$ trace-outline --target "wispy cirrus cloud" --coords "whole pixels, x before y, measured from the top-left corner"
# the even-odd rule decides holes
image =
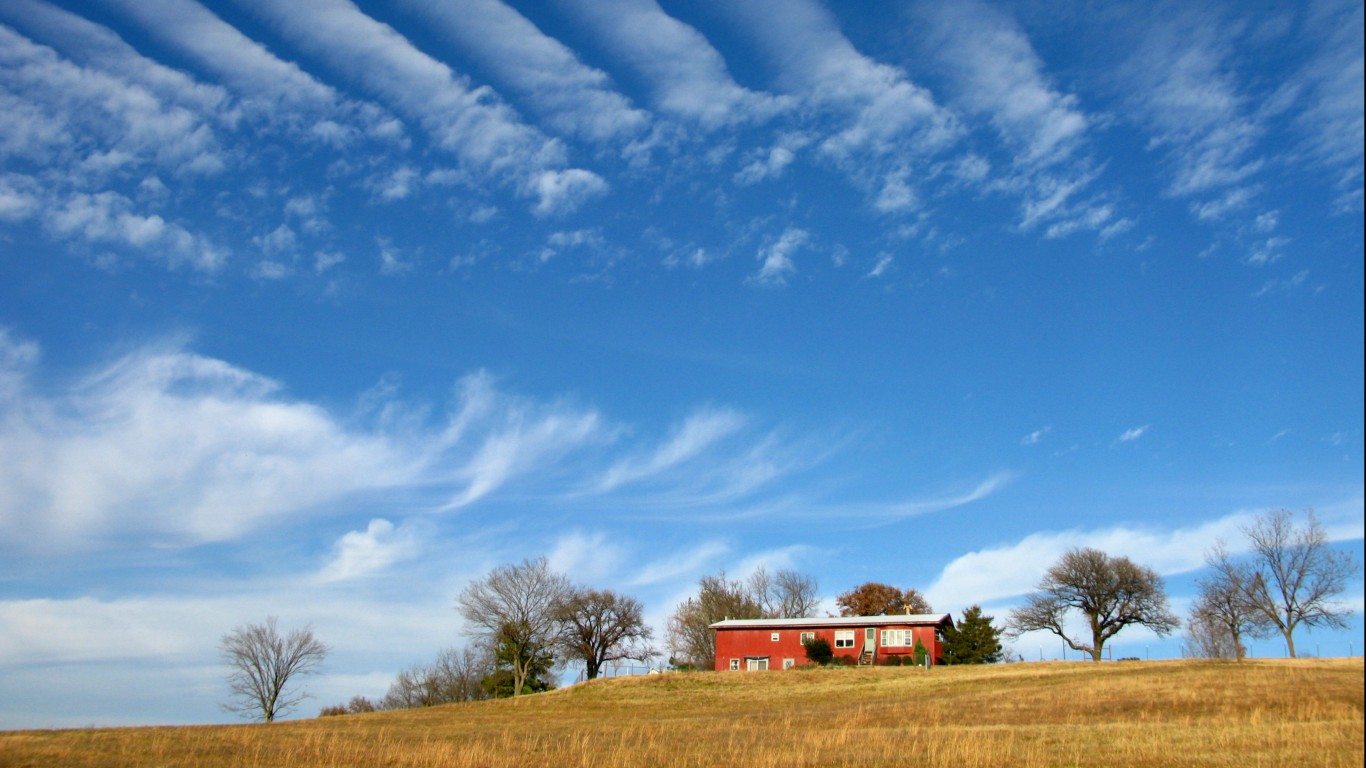
[[[761,248],[756,257],[761,263],[758,271],[750,279],[751,283],[762,286],[781,286],[786,284],[788,276],[796,272],[796,267],[793,257],[796,252],[807,245],[811,238],[810,233],[805,229],[789,227],[774,241]]]
[[[1107,237],[1131,225],[1091,187],[1100,174],[1090,153],[1088,136],[1093,120],[1082,109],[1077,95],[1062,92],[1047,73],[1045,64],[1018,23],[997,7],[979,2],[926,5],[916,17],[925,23],[924,47],[934,55],[952,88],[954,103],[969,116],[987,118],[1008,161],[996,170],[995,178],[981,177],[988,187],[1021,197],[1020,229],[1044,228],[1046,237],[1059,238],[1081,230],[1098,232]]]
[[[129,17],[162,43],[173,46],[229,88],[249,113],[283,125],[293,125],[302,135],[330,143],[345,143],[364,133],[383,135],[394,128],[395,119],[376,106],[344,99],[336,90],[303,71],[297,64],[280,59],[263,45],[251,39],[195,0],[102,0],[120,13]]]
[[[177,544],[230,539],[266,522],[305,513],[315,505],[361,488],[382,486],[412,477],[404,451],[376,437],[351,433],[318,408],[280,398],[276,383],[232,366],[172,348],[148,348],[122,358],[65,388],[34,389],[35,362],[30,355],[6,373],[14,383],[0,407],[0,476],[7,491],[0,505],[7,546],[96,546],[109,539],[162,541]]]
[[[435,24],[442,34],[453,40],[489,69],[497,82],[542,115],[556,131],[598,142],[634,137],[649,126],[652,117],[646,111],[633,107],[627,98],[614,89],[606,73],[584,64],[571,49],[540,31],[533,22],[501,0],[462,0],[452,3],[429,0],[404,0],[404,4]]]
[[[1150,425],[1144,425],[1132,428],[1125,431],[1118,437],[1118,441],[1123,442],[1132,442],[1138,440],[1148,432]]]
[[[184,72],[162,64],[141,54],[111,30],[46,2],[38,0],[13,0],[0,7],[0,16],[45,44],[53,47],[78,64],[108,73],[122,80],[145,88],[166,102],[178,104],[225,125],[230,125],[241,116],[229,93],[220,86],[199,82]]]
[[[771,94],[746,89],[733,79],[722,56],[698,30],[667,14],[655,0],[556,0],[559,4],[573,10],[576,16],[610,51],[650,84],[655,108],[673,118],[695,123],[708,130],[764,121],[787,108],[786,101]]]
[[[535,200],[534,211],[545,216],[564,212],[605,191],[608,183],[592,171],[566,167],[566,149],[562,143],[548,137],[524,121],[488,87],[476,87],[444,63],[424,53],[388,25],[365,14],[349,0],[322,0],[306,7],[253,0],[240,0],[300,47],[325,62],[327,66],[388,102],[396,111],[418,121],[443,149],[453,154],[467,172],[506,183],[523,196]]]
[[[1363,203],[1363,147],[1366,143],[1363,115],[1366,111],[1364,103],[1363,29],[1366,25],[1362,4],[1349,0],[1320,0],[1308,5],[1308,31],[1315,56],[1298,76],[1307,108],[1296,117],[1296,122],[1306,141],[1309,155],[1331,172],[1337,174],[1336,184],[1340,192],[1339,205],[1345,209],[1360,211]]]
[[[487,374],[473,374],[460,382],[456,407],[437,422],[401,417],[402,407],[379,408],[384,418],[374,425],[354,424],[320,407],[284,396],[279,383],[221,361],[185,351],[179,343],[149,346],[130,353],[66,385],[41,385],[40,349],[6,332],[0,334],[0,482],[7,490],[0,503],[0,545],[33,549],[100,548],[110,541],[153,542],[174,546],[238,539],[263,526],[310,520],[354,494],[385,489],[421,490],[429,513],[466,506],[489,496],[532,470],[552,468],[562,456],[604,436],[603,420],[593,411],[555,403],[541,404],[497,391]],[[357,574],[405,551],[409,527],[381,520],[341,541],[323,576],[333,581]]]
[[[627,458],[617,462],[603,475],[597,485],[597,491],[604,492],[643,479],[656,477],[698,456],[718,442],[737,433],[745,425],[746,419],[736,411],[724,409],[705,409],[688,417],[665,442],[647,455]]]
[[[922,160],[950,146],[962,132],[952,112],[937,103],[932,93],[912,81],[903,70],[863,55],[841,31],[834,17],[814,1],[790,2],[769,1],[721,6],[759,47],[773,67],[778,89],[825,119],[813,121],[808,130],[823,135],[815,144],[821,155],[838,166],[868,193],[878,211],[907,213],[919,203],[911,182]],[[751,175],[757,175],[763,166],[750,165]]]
[[[1226,35],[1238,30],[1212,10],[1170,6],[1171,13],[1147,20],[1141,42],[1125,69],[1125,84],[1136,113],[1152,133],[1150,147],[1165,152],[1171,176],[1166,191],[1174,197],[1191,199],[1192,211],[1231,211],[1246,206],[1257,186],[1256,178],[1267,162],[1259,147],[1267,129],[1256,105],[1237,78]]]

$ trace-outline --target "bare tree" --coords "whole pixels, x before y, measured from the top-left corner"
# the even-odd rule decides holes
[[[1236,659],[1240,661],[1244,658],[1246,650],[1230,633],[1228,627],[1197,606],[1186,622],[1186,635],[1183,645],[1183,655],[1194,658],[1223,659]]]
[[[264,623],[240,626],[223,636],[220,645],[221,655],[230,668],[227,678],[235,702],[224,705],[225,709],[270,723],[308,697],[304,692],[291,690],[290,684],[298,677],[316,673],[329,651],[326,645],[314,637],[311,627],[293,630],[283,637],[279,634],[276,617],[270,616]]]
[[[558,624],[555,611],[572,589],[566,576],[551,570],[546,557],[526,561],[518,565],[505,565],[494,569],[483,579],[471,583],[457,599],[460,614],[471,624],[470,631],[488,647],[507,657],[513,680],[513,696],[521,695],[534,668],[545,664],[558,636]]]
[[[1283,635],[1289,657],[1296,657],[1293,633],[1300,626],[1345,628],[1351,611],[1334,602],[1335,596],[1345,591],[1349,580],[1360,572],[1360,565],[1347,554],[1334,551],[1312,510],[1307,512],[1307,524],[1302,528],[1296,527],[1293,513],[1286,509],[1268,511],[1253,524],[1243,529],[1251,545],[1252,555],[1248,577],[1243,587],[1247,603]]]
[[[730,618],[762,618],[763,608],[743,583],[726,579],[725,573],[700,578],[698,596],[689,598],[677,606],[668,623],[668,643],[676,663],[685,664],[701,669],[713,669],[715,661],[715,633],[710,628],[710,624]]]
[[[380,702],[383,709],[399,709],[435,706],[448,703],[478,700],[487,697],[481,683],[493,670],[493,661],[488,653],[469,648],[448,648],[441,651],[431,664],[413,666],[400,672]]]
[[[765,618],[791,618],[811,616],[818,605],[817,584],[814,578],[790,569],[782,569],[771,575],[761,564],[749,577],[748,584],[752,596],[759,604]]]
[[[1035,630],[1045,630],[1057,635],[1073,650],[1090,653],[1094,661],[1101,661],[1104,643],[1128,625],[1143,625],[1160,635],[1170,634],[1181,622],[1170,612],[1161,577],[1151,569],[1137,565],[1125,557],[1112,558],[1099,550],[1084,548],[1070,550],[1048,571],[1036,587],[1039,591],[1028,596],[1026,605],[1012,611],[1008,625],[1008,634],[1013,637]],[[1082,639],[1069,636],[1064,626],[1066,615],[1073,610],[1080,612],[1087,621],[1091,637],[1089,645]]]
[[[1234,658],[1240,661],[1245,658],[1247,649],[1243,641],[1244,636],[1260,637],[1271,631],[1272,626],[1263,613],[1257,609],[1249,597],[1254,575],[1249,567],[1232,559],[1223,543],[1219,542],[1206,556],[1206,562],[1212,571],[1212,575],[1197,580],[1199,594],[1193,607],[1188,629],[1188,650],[1191,655],[1212,658]]]
[[[642,604],[636,598],[607,591],[582,589],[573,591],[557,608],[556,617],[561,627],[560,644],[567,654],[584,661],[587,679],[596,679],[605,663],[626,659],[645,660],[657,654],[649,645],[654,631],[645,623]]]

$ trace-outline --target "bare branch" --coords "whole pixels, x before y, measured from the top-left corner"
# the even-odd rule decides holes
[[[308,697],[305,693],[291,691],[289,685],[294,678],[316,673],[330,649],[315,638],[310,627],[293,630],[284,638],[278,633],[276,617],[270,616],[265,623],[240,626],[223,636],[220,645],[221,655],[230,667],[228,678],[230,690],[237,701],[224,705],[225,709],[270,723]]]

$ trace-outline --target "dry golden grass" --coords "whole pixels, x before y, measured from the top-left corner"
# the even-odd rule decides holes
[[[324,766],[391,766],[395,768],[497,768],[529,765],[637,768],[641,766],[750,766],[782,768],[904,765],[932,767],[1065,766],[1363,766],[1363,661],[1352,659],[1247,662],[1035,663],[987,667],[846,669],[745,674],[689,673],[601,681],[522,699],[261,725],[0,732],[0,766],[111,766],[320,768]]]

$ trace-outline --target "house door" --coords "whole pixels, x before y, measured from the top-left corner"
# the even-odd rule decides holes
[[[875,647],[876,632],[875,628],[870,627],[865,629],[865,648],[871,648]]]

